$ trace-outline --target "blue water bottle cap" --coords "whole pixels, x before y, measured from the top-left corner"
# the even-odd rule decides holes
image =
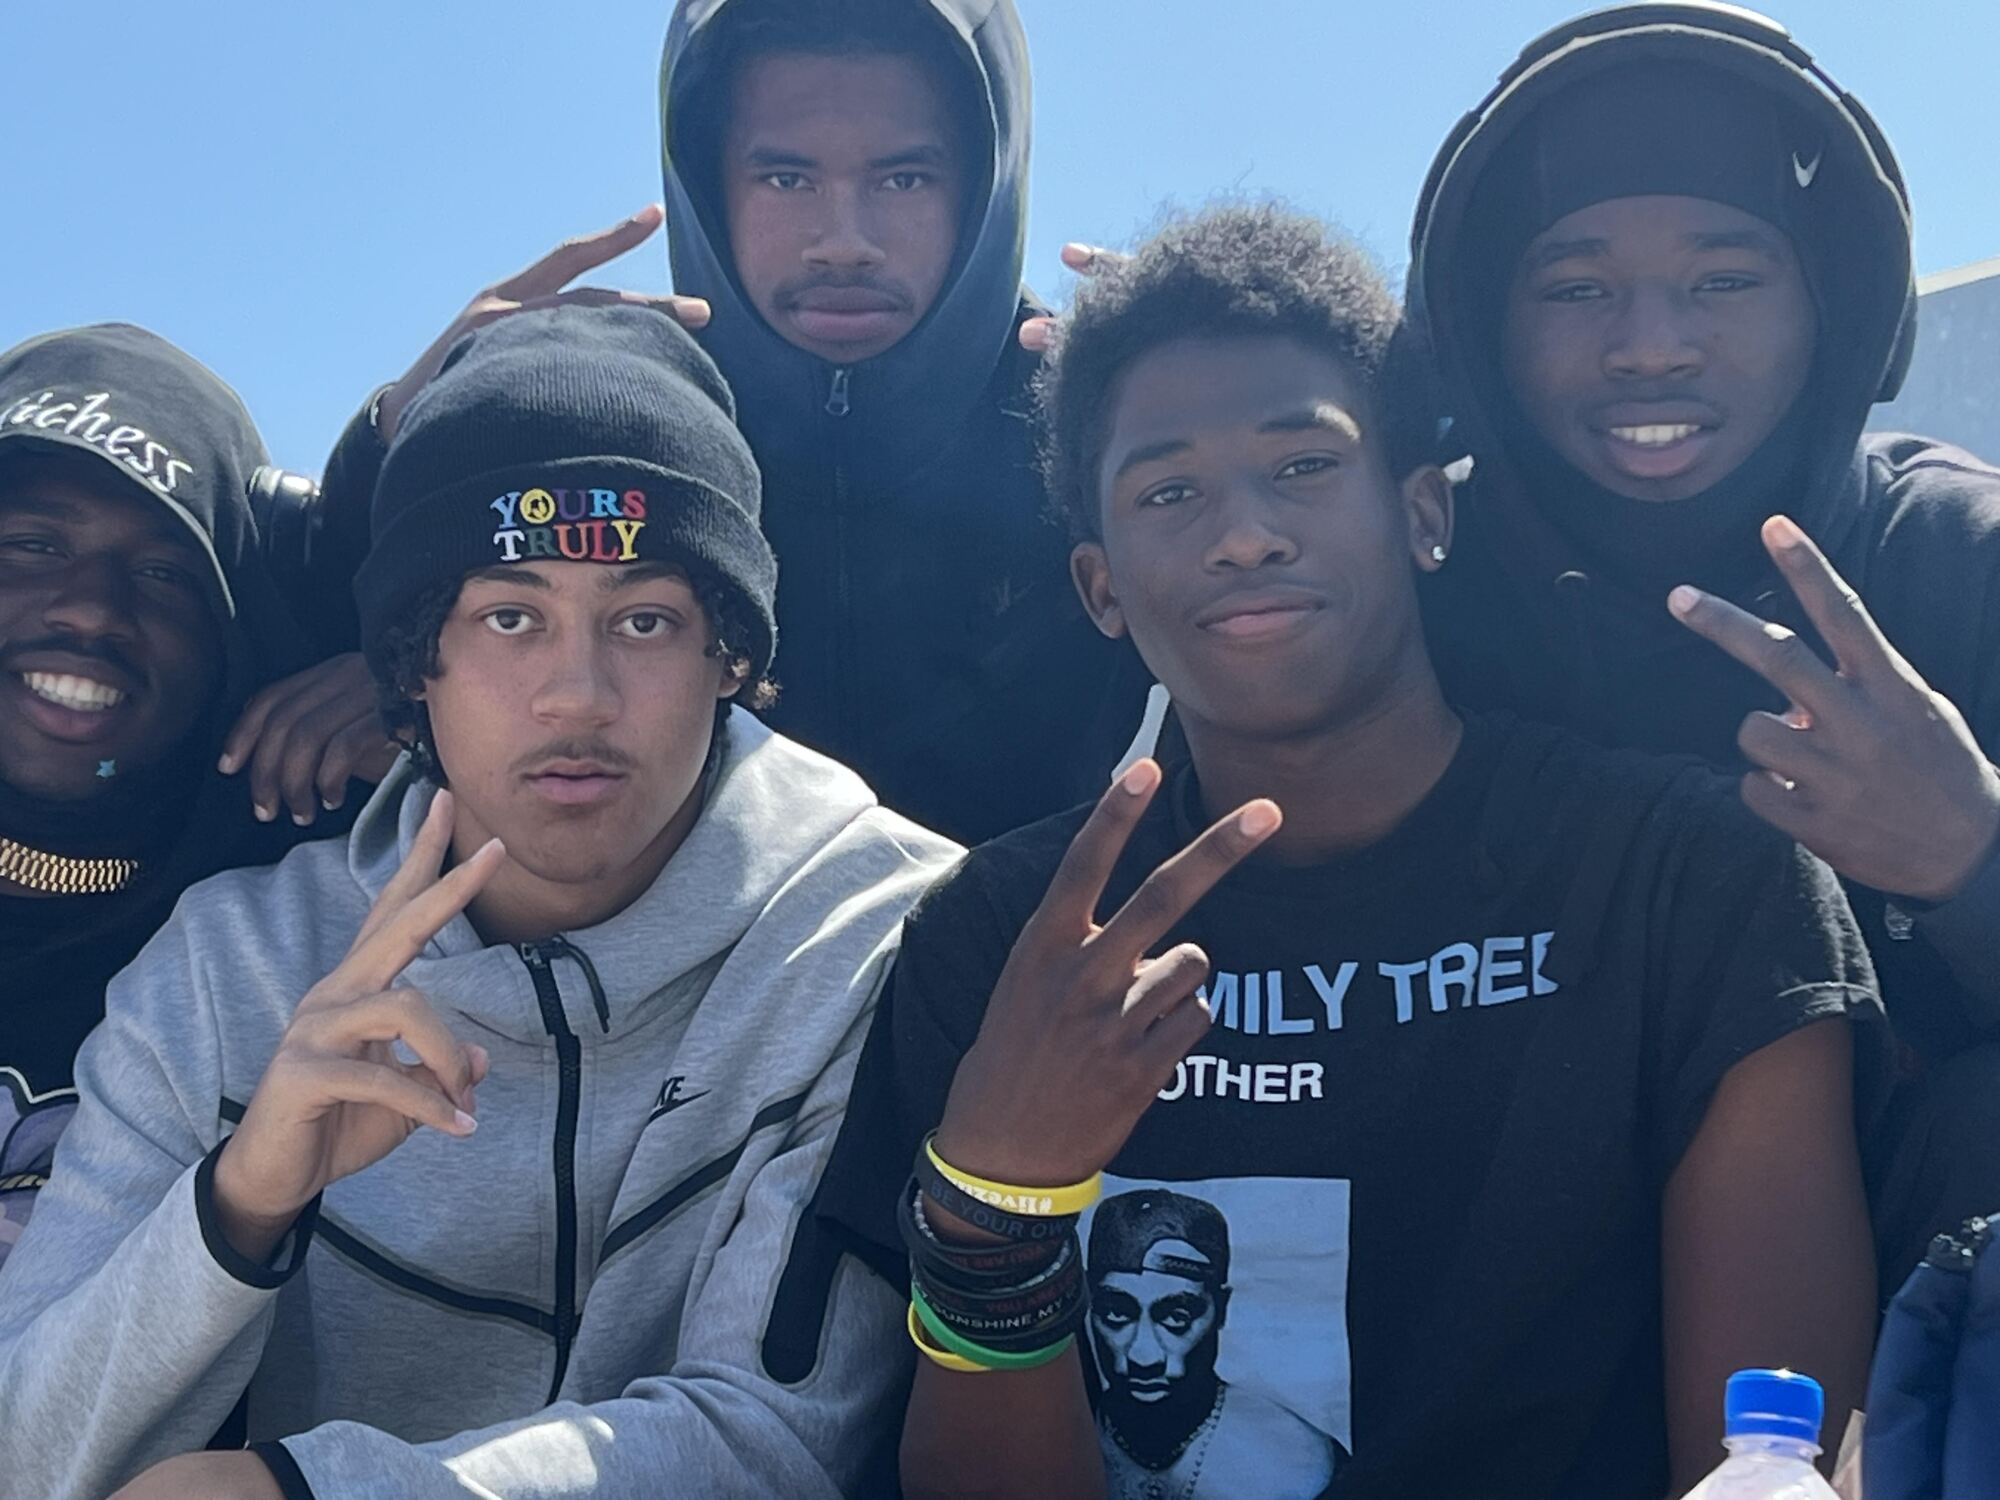
[[[1733,1374],[1727,1382],[1725,1400],[1726,1435],[1766,1434],[1800,1438],[1817,1444],[1824,1412],[1823,1388],[1812,1377],[1785,1369],[1746,1369]]]

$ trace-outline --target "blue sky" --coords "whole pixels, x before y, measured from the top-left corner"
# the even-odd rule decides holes
[[[530,260],[560,237],[611,222],[657,195],[655,78],[666,0],[589,0],[567,7],[513,0],[204,0],[197,6],[105,0],[91,7],[9,5],[0,52],[0,122],[7,140],[0,245],[0,348],[48,327],[115,318],[145,323],[193,351],[241,390],[281,463],[316,471],[345,417],[374,384],[399,372],[479,285]],[[1216,192],[1273,192],[1344,223],[1399,272],[1412,201],[1437,143],[1531,35],[1583,7],[1573,0],[1019,0],[1034,53],[1037,111],[1029,279],[1060,296],[1056,251],[1064,237],[1129,240],[1167,199],[1191,205]],[[1776,14],[1884,123],[1904,163],[1917,206],[1919,267],[1927,272],[2000,253],[2000,183],[1993,116],[2000,4],[1975,0],[1793,0]],[[621,286],[665,288],[665,247],[654,241],[613,268]]]

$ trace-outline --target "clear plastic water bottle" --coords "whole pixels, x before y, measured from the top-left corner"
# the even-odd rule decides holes
[[[1837,1500],[1836,1493],[1813,1465],[1821,1450],[1818,1442],[1824,1409],[1823,1388],[1811,1377],[1787,1370],[1749,1369],[1732,1375],[1726,1385],[1724,1445],[1730,1456],[1687,1495],[1686,1500]]]

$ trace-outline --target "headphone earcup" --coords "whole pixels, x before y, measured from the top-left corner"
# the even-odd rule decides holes
[[[321,521],[318,484],[309,476],[290,472],[272,465],[261,465],[252,473],[247,487],[249,504],[259,530],[267,563],[279,579],[301,579],[310,568],[314,539]]]
[[[1876,398],[1877,403],[1891,403],[1900,393],[1915,357],[1919,315],[1919,297],[1913,285],[1907,293],[1903,314]]]

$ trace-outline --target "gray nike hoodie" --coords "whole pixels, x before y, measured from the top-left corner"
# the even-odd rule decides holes
[[[108,994],[108,1014],[76,1065],[80,1104],[30,1228],[0,1273],[0,1493],[42,1500],[94,1500],[161,1457],[201,1447],[247,1389],[251,1439],[281,1438],[317,1497],[830,1496],[845,1488],[886,1429],[909,1362],[900,1301],[852,1261],[827,1276],[785,1276],[794,1234],[839,1121],[875,995],[905,912],[958,849],[878,806],[860,779],[735,711],[701,817],[649,892],[610,921],[536,945],[487,947],[461,916],[405,972],[459,1036],[490,1051],[476,1134],[461,1141],[422,1129],[376,1165],[335,1184],[267,1267],[241,1261],[215,1231],[206,1193],[211,1154],[241,1114],[301,995],[338,962],[417,830],[432,790],[399,767],[346,839],[305,846],[271,869],[231,872],[199,885]]]

